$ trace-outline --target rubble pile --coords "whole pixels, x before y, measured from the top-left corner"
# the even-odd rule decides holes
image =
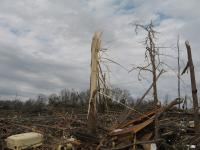
[[[99,114],[98,116],[99,123],[96,136],[91,134],[87,131],[86,115],[82,114],[61,116],[41,116],[18,118],[1,118],[0,123],[1,140],[2,140],[9,136],[16,134],[27,132],[32,132],[32,131],[40,133],[44,135],[44,141],[43,145],[36,149],[55,149],[61,145],[71,144],[78,150],[94,149],[101,150],[120,150],[127,149],[150,150],[153,143],[158,148],[163,150],[172,149],[186,149],[194,147],[197,148],[200,142],[200,138],[199,134],[196,134],[194,126],[194,115],[190,110],[177,109],[176,105],[180,102],[176,99],[166,106],[154,105],[143,107],[143,111],[135,110],[136,111],[130,110],[120,114],[116,113]]]

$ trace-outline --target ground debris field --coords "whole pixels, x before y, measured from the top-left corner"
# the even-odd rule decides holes
[[[150,150],[153,143],[160,149],[189,149],[193,144],[197,148],[200,142],[200,136],[195,131],[193,117],[194,116],[191,110],[185,110],[175,107],[180,101],[176,99],[167,105],[162,107],[153,103],[145,104],[138,106],[133,110],[127,109],[122,112],[115,111],[98,114],[98,120],[96,133],[95,135],[88,132],[87,125],[87,114],[85,113],[80,114],[72,113],[49,115],[36,115],[30,116],[22,115],[18,116],[16,115],[4,118],[0,117],[0,132],[1,144],[4,144],[3,140],[10,135],[27,132],[36,132],[41,133],[44,137],[43,145],[34,149],[46,149],[50,150],[57,149],[58,145],[64,145],[68,143],[72,144],[74,149],[81,150],[107,150],[111,149],[114,150],[133,149]],[[141,107],[143,111],[138,111]]]
[[[0,118],[0,137],[2,141],[2,145],[4,139],[9,136],[21,133],[28,132],[36,132],[40,133],[44,135],[44,142],[42,146],[37,149],[55,149],[60,144],[65,144],[70,137],[77,139],[73,143],[77,149],[93,149],[97,146],[99,142],[99,138],[107,133],[110,126],[116,121],[119,114],[118,112],[110,112],[106,114],[99,114],[99,121],[98,119],[99,125],[97,131],[99,136],[94,136],[89,134],[87,130],[87,114],[60,114],[44,116],[19,116],[15,115],[12,117]]]

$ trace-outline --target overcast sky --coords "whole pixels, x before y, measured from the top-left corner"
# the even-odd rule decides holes
[[[159,50],[164,54],[173,55],[177,57],[176,43],[178,34],[180,35],[181,61],[181,67],[183,68],[187,61],[186,52],[184,41],[189,40],[191,45],[196,73],[197,82],[199,88],[200,62],[200,44],[199,40],[200,32],[200,0],[190,0],[186,1],[180,0],[169,0],[165,1],[161,0],[0,0],[0,93],[1,97],[18,95],[22,97],[33,97],[41,93],[48,95],[51,93],[56,93],[65,88],[80,90],[89,89],[90,65],[90,49],[92,37],[95,31],[103,32],[102,39],[102,47],[108,49],[106,57],[119,63],[128,69],[131,69],[133,65],[139,65],[144,64],[144,53],[145,49],[141,42],[145,37],[145,33],[141,29],[136,36],[133,24],[137,23],[146,24],[153,20],[156,29],[159,33],[157,42],[159,46],[172,47]],[[110,81],[113,86],[129,89],[134,97],[140,97],[151,83],[151,78],[150,74],[144,75],[147,79],[140,81],[137,78],[137,71],[129,73],[124,69],[114,64],[109,64],[110,74]],[[176,77],[177,61],[175,58],[161,57],[171,68],[165,68],[168,72],[160,78],[158,85],[160,98],[167,94],[174,98],[177,94],[177,81]],[[190,93],[190,85],[189,74],[183,75],[182,89],[182,96],[186,93]]]

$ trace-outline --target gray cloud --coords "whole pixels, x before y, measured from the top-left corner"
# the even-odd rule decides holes
[[[29,0],[11,1],[13,0],[0,0],[1,3],[0,8],[0,94],[10,96],[17,93],[22,96],[30,97],[35,96],[40,93],[48,94],[59,91],[63,88],[74,88],[79,90],[89,88],[90,45],[92,36],[95,31],[102,31],[102,46],[108,49],[108,57],[118,62],[129,69],[134,65],[144,64],[144,47],[140,42],[144,39],[145,33],[141,30],[137,36],[131,23],[140,23],[145,24],[152,20],[156,23],[156,28],[159,32],[159,38],[158,42],[160,46],[176,46],[177,35],[180,35],[181,54],[183,62],[186,63],[186,52],[184,44],[184,40],[190,40],[192,47],[198,85],[200,85],[199,78],[200,69],[198,63],[200,46],[198,41],[200,20],[198,19],[200,13],[198,8],[200,4],[199,0],[192,0],[184,3],[180,0],[173,1],[173,0],[166,1],[158,0],[147,1],[143,0],[126,0],[122,1],[110,0],[73,0],[75,1],[65,0],[56,1],[54,0],[37,0],[33,1]],[[140,96],[151,83],[150,75],[147,75],[147,79],[140,82],[137,79],[137,72],[128,73],[120,67],[113,64],[109,64],[110,71],[110,81],[111,85],[129,89],[135,97]],[[166,93],[176,97],[176,59],[163,57],[164,61],[175,69],[173,71],[168,68],[168,72],[159,81],[159,91],[160,97],[163,97]],[[189,89],[190,85],[189,76],[187,75],[183,76],[184,81],[183,90],[186,94],[191,92],[184,89]],[[162,53],[176,56],[176,49],[161,49]]]

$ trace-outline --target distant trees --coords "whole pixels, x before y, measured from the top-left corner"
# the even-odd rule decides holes
[[[46,110],[47,110],[45,101],[44,101],[40,99],[34,100],[35,99],[30,99],[26,101],[25,100],[22,110],[23,113],[37,114],[46,112]]]
[[[48,103],[50,106],[56,106],[54,107],[58,106],[59,102],[59,98],[60,99],[58,95],[54,93],[55,94],[51,94],[48,98],[49,102],[48,100]]]
[[[23,106],[23,102],[18,100],[12,100],[14,101],[8,100],[4,100],[6,101],[0,101],[0,109],[9,110],[21,110],[21,109]]]
[[[105,109],[110,110],[114,110],[118,109],[122,110],[126,107],[122,105],[128,105],[132,103],[134,103],[135,100],[134,100],[129,91],[125,89],[115,88],[113,89],[111,89],[110,99],[109,97],[105,97],[106,105],[107,108]]]
[[[29,99],[26,101],[21,101],[17,99],[15,100],[6,100],[0,101],[0,110],[11,111],[11,110],[15,112],[26,114],[33,114],[37,115],[42,113],[45,114],[50,113],[53,111],[68,111],[72,109],[85,110],[83,109],[87,110],[89,97],[89,90],[81,91],[79,92],[72,89],[72,90],[67,89],[63,89],[60,93],[61,94],[55,94],[55,93],[48,96],[47,96],[43,94],[39,94],[36,98],[37,99]],[[114,88],[111,93],[113,94],[109,95],[113,98],[104,97],[105,99],[106,104],[106,108],[102,108],[105,110],[111,110],[119,108],[122,109],[125,107],[118,103],[121,103],[127,105],[127,104],[132,102],[133,100],[129,91],[127,90],[123,90],[119,88]],[[101,107],[102,107],[101,103],[98,103],[98,107],[97,108],[99,112],[103,112]]]
[[[66,108],[70,106],[71,107],[79,106],[84,105],[89,98],[89,92],[87,91],[83,91],[79,92],[72,89],[72,90],[67,89],[63,89],[60,93],[60,95],[55,94],[51,94],[49,97],[49,104],[50,106],[59,107],[64,107]]]
[[[134,101],[134,100],[130,93],[127,89],[114,88],[112,91],[112,97],[120,102],[124,104],[127,104],[133,101]]]

